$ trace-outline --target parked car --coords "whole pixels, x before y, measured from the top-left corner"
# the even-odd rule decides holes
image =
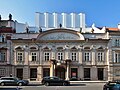
[[[21,86],[24,85],[28,85],[29,83],[29,81],[27,80],[19,80],[18,78],[12,77],[1,77],[0,80],[0,85],[4,86],[5,85],[17,85]]]
[[[103,90],[120,90],[120,82],[118,81],[111,81],[107,82],[103,87]]]
[[[44,77],[42,80],[42,84],[46,86],[53,85],[61,85],[65,86],[70,85],[70,82],[67,80],[60,79],[60,78],[55,76],[53,77]]]

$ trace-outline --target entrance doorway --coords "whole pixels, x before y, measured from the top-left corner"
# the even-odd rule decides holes
[[[16,72],[17,78],[22,79],[23,79],[23,68],[19,68],[15,70],[17,71]]]
[[[98,80],[103,80],[104,70],[103,68],[99,68],[97,69],[98,75]]]
[[[57,66],[55,70],[55,76],[56,76],[62,79],[65,79],[65,68],[62,66]]]

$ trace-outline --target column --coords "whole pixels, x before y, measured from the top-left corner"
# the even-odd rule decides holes
[[[24,66],[23,71],[23,79],[29,79],[29,67],[28,66]]]
[[[79,59],[78,59],[80,64],[82,64],[82,57],[83,59],[82,55],[82,51],[83,50],[79,51]]]
[[[92,55],[92,65],[95,65],[96,63],[96,61],[95,56],[96,58],[95,52],[96,54],[95,50],[95,46],[93,46]]]
[[[52,60],[51,62],[50,73],[51,78],[53,75],[54,77],[54,64]]]
[[[43,58],[42,53],[41,46],[38,46],[39,50],[39,60],[41,66],[42,64],[42,60]]]
[[[92,66],[91,71],[91,80],[98,80],[97,71],[97,70],[96,66]]]
[[[66,80],[70,80],[69,79],[70,70],[69,72],[70,67],[69,62],[65,62],[67,63],[67,67],[66,70],[67,68],[66,76]]]
[[[37,71],[37,79],[38,81],[42,80],[43,75],[43,71],[42,66],[38,66]]]
[[[79,66],[78,71],[78,78],[82,80],[83,80],[84,76],[83,77],[84,73],[83,70],[83,66]]]

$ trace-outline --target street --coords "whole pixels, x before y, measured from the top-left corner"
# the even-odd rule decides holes
[[[0,90],[102,90],[104,83],[82,83],[84,84],[80,83],[78,84],[72,84],[69,86],[51,86],[37,85],[22,86],[0,86]]]

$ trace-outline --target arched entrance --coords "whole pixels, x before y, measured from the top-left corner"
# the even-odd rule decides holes
[[[62,79],[65,79],[65,68],[62,66],[57,66],[55,70],[55,76],[56,76]]]

